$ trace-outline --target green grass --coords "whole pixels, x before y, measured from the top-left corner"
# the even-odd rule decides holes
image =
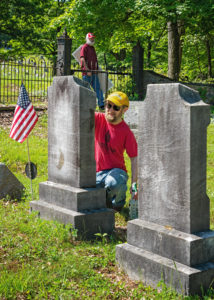
[[[29,204],[31,197],[30,180],[26,177],[24,170],[28,159],[26,142],[19,144],[8,137],[9,129],[0,128],[0,137],[1,143],[0,162],[5,163],[27,189],[22,201],[0,200],[0,299],[131,299],[199,299],[199,297],[182,297],[164,285],[161,281],[158,288],[154,289],[139,282],[131,281],[117,266],[115,260],[115,248],[117,244],[124,242],[124,235],[120,235],[118,230],[110,237],[103,236],[94,241],[76,241],[76,232],[70,224],[66,226],[53,221],[46,221],[38,218],[36,213],[29,213]],[[34,199],[39,199],[38,183],[47,180],[47,116],[43,115],[34,129],[29,139],[31,161],[37,165],[38,175],[33,181]],[[207,180],[207,191],[211,201],[211,223],[213,228],[214,220],[214,190],[213,186],[214,178],[214,123],[208,127],[208,157]],[[123,214],[116,213],[116,226],[126,226],[128,201]],[[214,292],[210,291],[202,298],[207,299],[214,299]],[[130,174],[130,162],[126,159],[128,171]],[[130,196],[127,191],[127,200]]]

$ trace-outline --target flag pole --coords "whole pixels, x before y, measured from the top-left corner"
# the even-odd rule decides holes
[[[29,148],[28,137],[27,140],[27,144],[28,154],[29,168],[29,172],[30,176],[31,188],[32,200],[33,202],[33,192],[32,181],[31,170],[30,157]]]
[[[33,166],[33,162],[31,165],[30,159],[29,146],[27,137],[34,127],[38,120],[38,117],[29,98],[28,94],[23,83],[23,78],[20,90],[16,107],[12,124],[9,136],[13,139],[21,143],[25,141],[26,138],[27,140],[27,144],[28,156],[29,164],[28,164],[31,183],[31,187],[32,201],[33,199],[33,193],[32,180],[34,176],[31,171],[32,170],[31,166]],[[21,118],[22,122],[19,122]]]

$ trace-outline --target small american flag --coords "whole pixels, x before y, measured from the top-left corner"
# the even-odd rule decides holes
[[[32,104],[31,103],[28,95],[24,85],[22,82],[20,89],[18,100],[16,107],[12,124],[9,136],[13,139],[21,143],[26,139],[38,120],[38,116],[37,116]]]

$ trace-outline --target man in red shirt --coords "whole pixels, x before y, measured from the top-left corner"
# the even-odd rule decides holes
[[[117,211],[121,211],[125,203],[126,198],[127,184],[128,177],[124,159],[124,151],[126,151],[131,161],[131,166],[132,176],[131,180],[132,184],[137,183],[137,143],[133,133],[123,119],[123,114],[128,110],[129,102],[127,95],[122,92],[114,92],[108,96],[105,102],[105,113],[95,113],[95,148],[96,172],[96,184],[101,187],[105,187],[107,192],[107,207],[113,208]],[[137,191],[135,197],[137,200]]]
[[[100,109],[104,109],[104,102],[103,93],[100,87],[100,85],[97,72],[92,72],[98,70],[98,64],[96,52],[94,46],[93,46],[95,42],[95,37],[93,33],[88,33],[86,36],[86,42],[82,47],[80,53],[81,68],[83,71],[82,76],[83,74],[83,80],[84,80],[90,83],[97,95],[98,101],[98,105]]]

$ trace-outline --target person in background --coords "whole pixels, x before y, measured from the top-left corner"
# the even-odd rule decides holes
[[[98,62],[96,52],[94,46],[93,46],[95,42],[95,35],[92,33],[87,33],[86,38],[86,42],[82,47],[80,51],[80,56],[81,68],[83,77],[83,81],[84,80],[90,83],[96,93],[98,101],[98,105],[101,110],[105,109],[104,108],[104,99],[102,90],[101,90],[97,72],[93,72],[97,70],[98,70]]]
[[[132,175],[131,179],[132,185],[137,183],[137,143],[133,133],[123,119],[123,114],[128,110],[129,104],[129,99],[125,93],[117,91],[109,95],[105,101],[105,112],[95,112],[95,149],[96,171],[96,183],[97,187],[102,187],[106,188],[107,196],[107,207],[112,208],[116,211],[121,211],[125,204],[127,187],[127,183],[128,177],[124,159],[124,151],[126,151],[131,161],[131,169]],[[137,199],[137,190],[134,198]]]

